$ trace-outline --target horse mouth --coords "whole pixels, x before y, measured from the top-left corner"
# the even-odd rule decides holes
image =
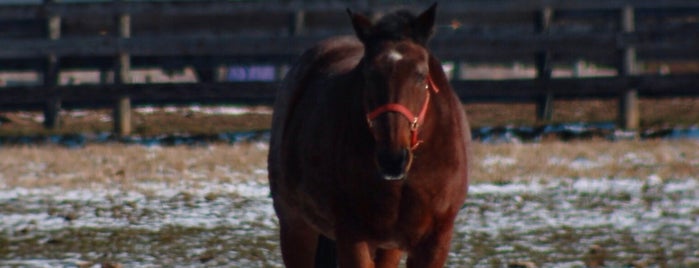
[[[409,168],[412,157],[411,152],[407,149],[401,149],[397,151],[380,150],[376,155],[378,168],[384,180],[391,181],[395,181],[404,179]]]
[[[405,176],[404,172],[403,174],[395,175],[390,175],[384,174],[383,176],[384,180],[389,181],[395,181],[402,180]]]

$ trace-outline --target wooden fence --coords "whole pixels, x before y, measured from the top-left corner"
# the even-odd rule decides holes
[[[47,0],[39,4],[0,4],[0,72],[28,70],[42,74],[40,83],[20,86],[0,84],[0,110],[44,109],[46,127],[60,127],[58,112],[63,108],[88,107],[115,107],[115,130],[124,136],[130,132],[130,109],[131,105],[177,103],[272,103],[278,81],[225,81],[225,70],[231,66],[271,65],[279,75],[307,48],[321,39],[340,34],[352,34],[345,8],[377,16],[398,7],[390,1],[270,1],[248,2],[214,1],[161,1],[63,2]],[[537,102],[537,116],[544,121],[551,118],[554,98],[619,98],[621,126],[630,130],[638,127],[638,97],[699,96],[699,72],[676,71],[673,65],[699,62],[699,0],[585,0],[534,0],[486,1],[480,0],[441,4],[438,10],[437,33],[429,45],[438,57],[453,67],[452,83],[463,102]],[[133,70],[147,67],[173,70],[190,67],[196,70],[197,80],[193,83],[134,83],[131,78]],[[506,79],[463,79],[464,65],[508,66],[514,63],[530,66],[535,70],[535,75]],[[581,62],[611,69],[613,76],[555,76],[557,69],[572,68]],[[98,70],[102,75],[100,81],[92,84],[58,83],[60,74],[70,70]],[[404,7],[419,11],[429,5],[427,1],[413,1]],[[663,67],[655,70],[650,65]]]

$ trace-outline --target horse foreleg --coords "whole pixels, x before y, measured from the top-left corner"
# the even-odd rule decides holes
[[[377,268],[396,268],[399,264],[403,253],[400,249],[382,250],[381,249],[376,251],[375,264]]]
[[[320,234],[318,237],[317,249],[315,253],[315,264],[314,268],[337,268],[337,248],[334,241]]]
[[[280,238],[282,255],[284,263],[287,268],[305,268],[314,267],[316,250],[318,241],[318,233],[301,219],[294,220],[286,219],[284,220],[280,219]]]
[[[358,240],[346,233],[342,235],[338,232],[336,241],[337,245],[338,258],[339,268],[373,268],[375,267],[370,248],[367,242]]]
[[[425,239],[409,252],[407,263],[407,268],[432,268],[443,267],[446,261],[449,252],[453,226],[452,224],[448,228],[440,230],[425,238]]]

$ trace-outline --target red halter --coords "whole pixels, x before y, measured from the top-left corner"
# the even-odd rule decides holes
[[[372,124],[372,121],[381,114],[389,112],[396,112],[402,115],[410,122],[411,142],[411,150],[415,150],[422,141],[418,139],[418,134],[419,128],[424,121],[426,113],[428,109],[430,100],[430,91],[426,89],[426,97],[419,113],[416,117],[408,108],[401,104],[395,103],[389,103],[376,108],[367,114],[367,119],[371,128]],[[439,88],[434,83],[430,76],[427,76],[428,87],[436,94],[439,92]]]

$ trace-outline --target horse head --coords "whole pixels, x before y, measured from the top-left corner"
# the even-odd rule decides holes
[[[367,118],[367,123],[375,141],[375,161],[381,174],[387,180],[402,180],[409,170],[413,159],[413,153],[421,142],[419,134],[430,104],[430,95],[436,93],[438,89],[431,80],[429,66],[430,55],[425,46],[432,33],[435,17],[436,3],[421,14],[416,16],[406,11],[399,11],[385,16],[376,23],[372,23],[367,17],[349,12],[357,38],[364,44],[364,55],[358,67],[359,73],[362,77],[363,103]]]

